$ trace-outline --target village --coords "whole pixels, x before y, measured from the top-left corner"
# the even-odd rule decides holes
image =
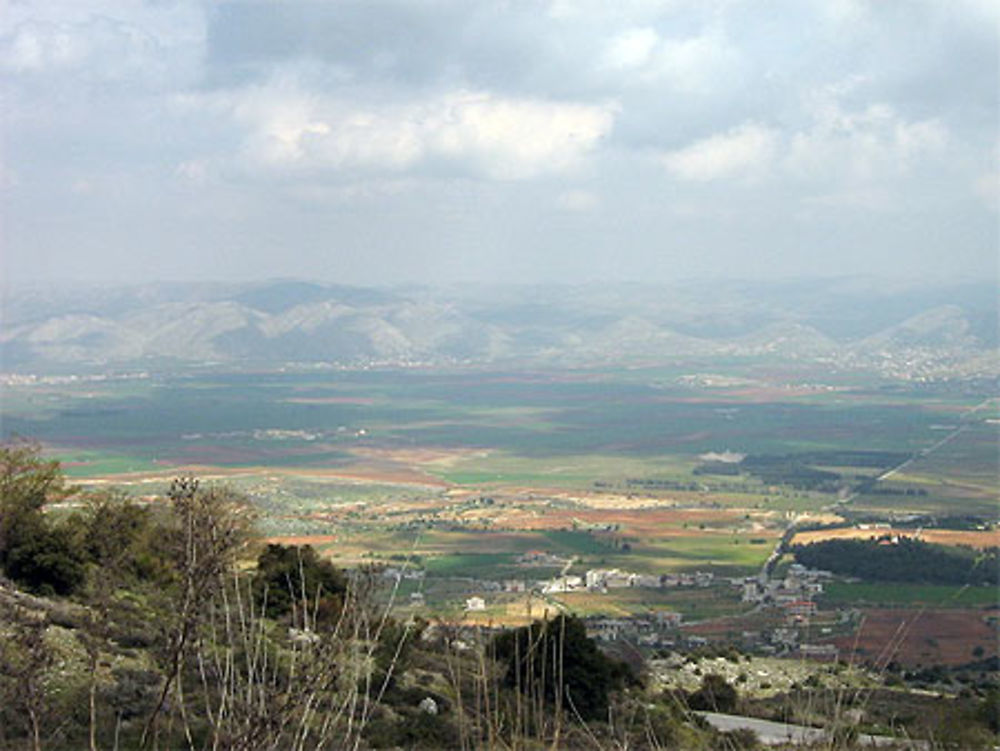
[[[614,568],[592,568],[581,574],[568,574],[576,559],[562,557],[543,551],[530,551],[517,558],[522,567],[561,567],[562,573],[555,577],[534,579],[523,577],[494,580],[452,576],[453,580],[467,583],[470,589],[457,606],[465,626],[477,629],[492,627],[481,620],[495,602],[519,594],[534,596],[558,610],[566,610],[557,597],[575,592],[609,596],[607,612],[584,615],[588,635],[606,644],[621,642],[656,651],[690,651],[721,643],[739,647],[743,652],[774,656],[795,656],[835,661],[840,653],[834,644],[821,641],[852,621],[852,611],[825,612],[820,620],[816,598],[834,574],[792,563],[781,576],[721,577],[706,571],[642,574]],[[638,588],[663,590],[676,589],[737,589],[742,603],[749,607],[743,617],[758,615],[762,628],[742,630],[723,639],[699,632],[709,621],[685,622],[681,612],[662,608],[629,615],[612,615],[615,593]],[[424,569],[388,567],[381,574],[388,580],[408,580],[422,584],[426,577]],[[409,604],[414,611],[423,610],[427,604],[422,586],[409,594]],[[822,643],[811,643],[818,636]]]

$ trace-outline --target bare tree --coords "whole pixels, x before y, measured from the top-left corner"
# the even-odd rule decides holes
[[[45,641],[48,619],[44,613],[23,608],[15,605],[7,610],[0,624],[0,672],[5,684],[2,698],[25,723],[33,751],[42,751],[42,727],[48,715],[49,708],[45,682],[54,661],[53,653]]]
[[[239,554],[248,543],[251,521],[248,508],[236,494],[223,487],[200,488],[195,478],[179,478],[173,482],[168,497],[172,507],[175,525],[172,549],[178,580],[164,616],[167,622],[167,645],[165,650],[163,683],[156,703],[145,724],[141,740],[143,749],[155,741],[158,720],[172,690],[178,694],[177,706],[183,711],[182,685],[179,680],[186,653],[210,602],[232,570]]]

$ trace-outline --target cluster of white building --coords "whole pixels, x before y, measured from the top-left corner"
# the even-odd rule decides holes
[[[680,613],[662,610],[651,614],[626,618],[590,617],[585,620],[588,636],[601,641],[610,642],[626,639],[645,646],[673,646],[676,638],[664,632],[670,632],[681,626],[682,618]]]
[[[604,591],[615,588],[639,587],[652,588],[687,587],[709,587],[713,582],[715,577],[712,573],[699,571],[691,573],[667,574],[658,575],[654,574],[641,574],[628,572],[617,569],[593,569],[586,572],[585,577],[585,585],[587,589],[594,591]]]
[[[708,587],[715,581],[714,573],[701,571],[677,574],[642,574],[614,569],[590,569],[583,575],[563,575],[548,580],[532,582],[521,579],[512,579],[500,581],[480,580],[476,582],[477,588],[486,593],[491,592],[521,593],[535,591],[544,594],[557,594],[584,591],[604,593],[614,589],[637,588]],[[486,606],[481,597],[475,596],[465,600],[465,611],[481,611]]]
[[[766,579],[762,577],[749,577],[740,582],[743,590],[742,601],[750,603],[772,604],[782,606],[809,600],[823,592],[823,581],[829,580],[833,575],[830,571],[808,569],[800,564],[791,564],[784,579]]]
[[[596,592],[606,592],[610,589],[635,588],[706,587],[713,583],[714,575],[709,572],[701,572],[674,574],[643,574],[625,571],[614,569],[592,569],[587,571],[584,576],[561,576],[542,583],[541,589],[542,593],[557,593],[584,590]]]

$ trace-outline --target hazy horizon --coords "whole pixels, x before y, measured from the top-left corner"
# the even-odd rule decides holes
[[[450,280],[409,280],[361,282],[330,277],[295,275],[252,276],[244,278],[201,277],[189,278],[152,277],[122,280],[60,277],[52,275],[41,278],[6,279],[1,284],[9,294],[48,289],[58,292],[69,292],[73,290],[132,289],[149,287],[232,288],[262,288],[274,285],[306,285],[334,289],[339,287],[391,291],[424,290],[436,292],[467,289],[525,290],[538,287],[570,290],[604,286],[614,289],[634,287],[654,290],[717,285],[726,286],[739,286],[755,289],[808,287],[814,285],[852,290],[877,289],[887,293],[925,289],[942,289],[991,286],[994,279],[971,274],[948,277],[912,276],[881,274],[824,274],[754,277],[719,273],[656,279],[626,278],[609,279],[596,277],[565,280],[542,278],[523,280],[454,279]]]
[[[7,4],[0,44],[0,85],[4,101],[0,205],[5,283],[308,279],[367,286],[462,283],[665,282],[707,278],[784,279],[857,276],[936,281],[998,279],[998,27],[998,6],[988,2],[873,4],[858,0],[787,2],[765,8],[736,2],[631,2],[612,7],[590,2],[491,5],[462,3],[275,3],[14,1]]]

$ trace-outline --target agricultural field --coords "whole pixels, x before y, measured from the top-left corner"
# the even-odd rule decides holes
[[[792,544],[807,544],[823,540],[836,539],[873,539],[886,536],[893,537],[908,537],[922,540],[929,543],[956,546],[965,546],[973,548],[986,548],[1000,546],[1000,530],[994,529],[972,530],[894,528],[888,526],[874,529],[867,527],[846,527],[797,532],[792,539]]]
[[[975,609],[900,609],[866,608],[862,612],[862,621],[856,634],[838,639],[837,644],[846,655],[852,655],[854,660],[883,666],[891,660],[906,666],[963,665],[996,653],[997,635],[996,616],[993,610],[993,623],[989,622],[989,614]]]
[[[828,606],[887,605],[898,607],[961,607],[978,608],[997,607],[998,595],[996,588],[988,586],[964,586],[921,584],[858,582],[833,582],[826,587],[821,601]]]
[[[120,382],[16,386],[5,388],[3,433],[36,437],[69,461],[78,477],[110,474],[98,461],[114,457],[132,461],[109,472],[195,466],[341,469],[362,465],[373,472],[399,465],[416,468],[452,483],[588,487],[594,482],[622,483],[630,479],[694,482],[691,472],[701,453],[715,451],[773,454],[845,449],[910,452],[931,447],[940,437],[943,409],[951,418],[974,406],[976,399],[962,394],[913,392],[907,400],[895,392],[879,401],[879,389],[801,393],[791,388],[702,388],[667,380],[658,369],[641,378],[642,371],[516,374],[471,372],[335,372],[322,375],[279,373],[211,374],[191,373]],[[739,490],[761,490],[751,477],[728,483]],[[985,477],[978,463],[967,470]]]
[[[875,378],[748,358],[650,367],[520,372],[435,369],[217,373],[194,370],[131,379],[28,384],[4,387],[2,434],[37,438],[81,487],[119,487],[143,499],[161,497],[173,477],[184,474],[230,485],[251,499],[264,538],[287,544],[309,544],[341,565],[376,564],[421,572],[421,579],[399,582],[400,607],[410,607],[411,593],[425,598],[420,612],[456,619],[518,621],[537,605],[589,615],[638,615],[656,609],[674,609],[697,622],[747,614],[737,589],[725,584],[703,589],[636,589],[561,593],[539,598],[508,592],[491,593],[485,611],[466,613],[461,602],[488,582],[542,582],[557,575],[582,576],[591,568],[618,569],[640,576],[708,572],[719,581],[758,574],[790,524],[840,524],[840,529],[798,533],[795,542],[860,533],[842,515],[979,514],[987,527],[977,530],[921,529],[925,540],[984,547],[996,544],[996,402],[988,394],[942,386],[887,384]],[[992,601],[982,592],[916,594],[916,590],[834,582],[825,593],[824,608],[849,607],[852,601],[870,605],[980,607]]]
[[[581,615],[609,615],[615,617],[624,617],[666,611],[680,613],[685,621],[698,621],[730,615],[750,609],[740,603],[738,596],[733,591],[714,588],[698,589],[659,590],[627,589],[605,593],[586,592],[559,594],[553,599],[570,610]]]

